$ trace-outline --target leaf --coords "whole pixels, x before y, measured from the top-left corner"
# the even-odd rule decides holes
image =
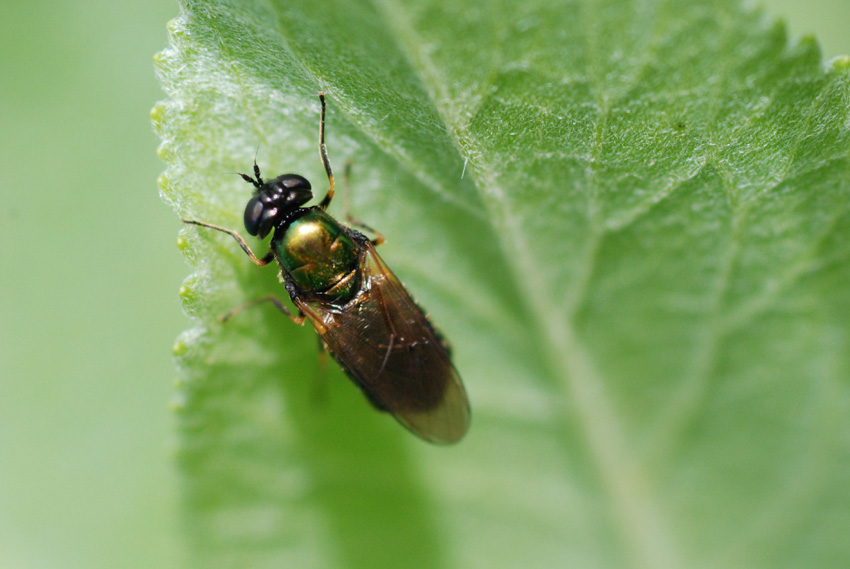
[[[283,292],[272,269],[258,270],[227,235],[184,227],[180,245],[195,270],[181,291],[185,308],[199,323],[180,340],[179,462],[184,482],[186,525],[197,565],[205,567],[588,567],[592,568],[833,567],[850,556],[850,391],[850,210],[848,58],[823,67],[813,40],[789,46],[783,28],[729,1],[465,2],[184,2],[182,16],[171,24],[171,47],[156,60],[168,100],[153,111],[166,161],[162,193],[180,215],[238,229],[250,188],[232,172],[249,171],[255,151],[264,173],[301,172],[320,189],[323,173],[317,154],[318,90],[329,92],[328,148],[337,172],[352,159],[351,212],[388,236],[381,253],[450,339],[473,405],[473,429],[459,446],[444,449],[424,444],[369,406],[333,364],[323,368],[310,330],[299,328],[272,309],[252,308],[222,326],[214,317],[245,301]]]

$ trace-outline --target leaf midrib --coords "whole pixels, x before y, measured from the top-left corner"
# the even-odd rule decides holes
[[[471,163],[477,182],[475,186],[490,220],[499,219],[502,223],[491,223],[498,238],[514,285],[519,290],[528,290],[525,300],[528,314],[537,328],[545,331],[543,344],[548,366],[562,386],[562,408],[577,408],[598,469],[611,493],[612,506],[628,546],[642,566],[662,569],[679,567],[669,530],[665,526],[647,477],[625,443],[623,427],[618,420],[612,404],[612,398],[604,392],[603,383],[587,351],[577,338],[570,321],[550,317],[552,302],[546,290],[536,282],[520,278],[524,274],[533,274],[535,265],[541,262],[534,259],[533,250],[524,239],[519,220],[510,207],[496,208],[507,200],[488,199],[481,187],[489,188],[491,197],[502,193],[498,178],[487,175],[498,170],[498,165],[486,163],[487,154],[479,149],[480,159]],[[428,55],[420,53],[418,58],[407,49],[402,37],[415,44],[410,38],[418,38],[416,31],[409,25],[399,29],[397,18],[386,17],[388,10],[395,14],[404,13],[392,0],[385,0],[385,19],[398,47],[405,56],[412,70],[426,87],[425,93],[446,93],[444,82]],[[466,124],[452,122],[453,118],[433,98],[432,102],[460,154],[461,146],[456,134],[464,132]],[[589,240],[589,251],[596,251],[601,232]],[[598,136],[592,145],[598,149]],[[591,263],[595,256],[591,254],[589,258]]]

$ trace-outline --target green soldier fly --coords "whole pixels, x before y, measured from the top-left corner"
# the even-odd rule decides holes
[[[273,230],[269,253],[258,258],[237,231],[187,218],[182,222],[220,231],[231,235],[256,265],[262,267],[274,261],[278,263],[283,284],[298,312],[294,316],[277,297],[268,297],[251,304],[269,301],[299,326],[309,319],[329,353],[377,409],[388,412],[415,435],[429,442],[447,444],[459,441],[467,432],[470,421],[470,409],[465,389],[451,360],[448,346],[424,313],[375,250],[384,240],[380,234],[373,240],[334,219],[327,211],[335,192],[333,175],[325,143],[325,95],[320,92],[319,154],[329,181],[329,189],[317,206],[303,207],[313,196],[310,182],[298,174],[285,174],[265,182],[255,161],[252,176],[240,174],[243,179],[254,186],[254,192],[245,209],[244,222],[249,234],[263,240]]]

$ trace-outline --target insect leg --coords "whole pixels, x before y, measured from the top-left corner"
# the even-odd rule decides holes
[[[322,162],[327,174],[329,182],[329,189],[325,196],[320,203],[319,206],[322,210],[326,210],[334,196],[335,188],[333,175],[325,143],[325,120],[326,110],[325,95],[323,91],[318,94],[321,105],[321,109],[319,133],[320,141],[319,149]]]
[[[379,232],[368,225],[351,216],[346,215],[346,219],[350,224],[365,230],[376,235],[377,236],[373,239],[368,240],[373,244],[371,245],[377,246],[383,244],[385,241],[384,235]]]
[[[270,302],[279,310],[294,322],[299,325],[303,324],[306,318],[303,312],[299,311],[298,316],[294,316],[279,299],[275,295],[270,295],[238,306],[218,318],[222,323],[227,321],[245,309],[253,307],[266,302]]]
[[[350,213],[350,182],[352,163],[349,159],[345,164],[343,181],[345,212],[345,219],[352,225],[364,229],[376,236],[374,239],[369,240],[375,247],[385,242],[384,236],[378,231],[354,217]]]
[[[257,266],[263,267],[274,259],[273,254],[270,250],[263,258],[258,258],[253,252],[242,237],[235,231],[222,227],[194,220],[182,218],[183,223],[195,225],[212,229],[231,235],[239,244],[243,250]]]

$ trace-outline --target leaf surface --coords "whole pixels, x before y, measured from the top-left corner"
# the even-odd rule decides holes
[[[372,409],[332,363],[323,368],[312,330],[298,328],[270,307],[247,310],[223,326],[214,318],[236,305],[273,293],[286,296],[272,268],[257,269],[226,234],[185,229],[181,244],[195,271],[182,290],[184,306],[200,323],[180,339],[180,461],[193,552],[203,567],[582,567],[595,568],[832,567],[850,557],[850,432],[848,386],[850,347],[850,195],[848,59],[824,65],[812,40],[789,45],[783,29],[729,1],[463,2],[377,0],[372,2],[185,2],[171,29],[171,47],[156,60],[168,100],[154,110],[165,162],[162,193],[181,215],[237,229],[251,188],[231,173],[249,171],[255,151],[265,176],[300,172],[321,192],[325,182],[317,151],[318,90],[329,93],[328,148],[337,172],[351,159],[351,212],[388,237],[381,253],[450,340],[473,405],[473,429],[459,446],[444,449],[424,444]],[[331,210],[342,219],[344,199],[338,197]]]

